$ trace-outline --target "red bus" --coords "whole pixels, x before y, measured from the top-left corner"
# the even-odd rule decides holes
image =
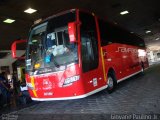
[[[77,9],[73,9],[57,14],[50,17],[31,27],[30,33],[27,42],[26,55],[26,81],[29,91],[32,100],[40,101],[59,100],[63,100],[83,98],[98,92],[106,88],[109,92],[113,91],[117,83],[126,79],[132,76],[141,72],[148,67],[148,63],[146,55],[146,50],[144,41],[139,37],[121,28],[114,24],[108,22],[99,18],[92,13],[87,12]],[[18,58],[16,55],[16,44],[26,42],[25,40],[16,40],[12,45],[12,54],[14,58]]]

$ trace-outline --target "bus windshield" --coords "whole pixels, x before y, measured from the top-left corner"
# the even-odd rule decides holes
[[[75,21],[75,15],[71,15],[74,13],[69,13],[71,14],[68,14],[53,18],[52,19],[33,28],[32,29],[30,33],[28,44],[27,51],[26,70],[31,72],[35,74],[39,74],[41,73],[58,71],[63,70],[69,65],[78,62],[77,48],[77,44],[75,43],[70,43],[68,31],[68,22],[72,22]]]

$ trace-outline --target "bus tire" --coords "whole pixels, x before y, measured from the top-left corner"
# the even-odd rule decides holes
[[[109,72],[107,76],[108,81],[107,82],[108,85],[107,90],[109,94],[113,92],[114,91],[117,84],[116,78],[114,73]]]

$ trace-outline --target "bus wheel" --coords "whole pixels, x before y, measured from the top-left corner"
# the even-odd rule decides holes
[[[114,74],[112,73],[108,73],[108,83],[107,81],[108,85],[107,89],[108,93],[112,93],[114,91],[116,84],[116,79]]]

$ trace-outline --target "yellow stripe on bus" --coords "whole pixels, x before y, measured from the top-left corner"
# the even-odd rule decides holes
[[[31,83],[34,89],[32,90],[34,94],[35,97],[38,97],[35,89],[34,77],[32,75],[31,79]]]
[[[101,52],[102,64],[104,77],[105,82],[107,80],[106,77],[105,65],[104,60],[103,51],[101,46]]]

